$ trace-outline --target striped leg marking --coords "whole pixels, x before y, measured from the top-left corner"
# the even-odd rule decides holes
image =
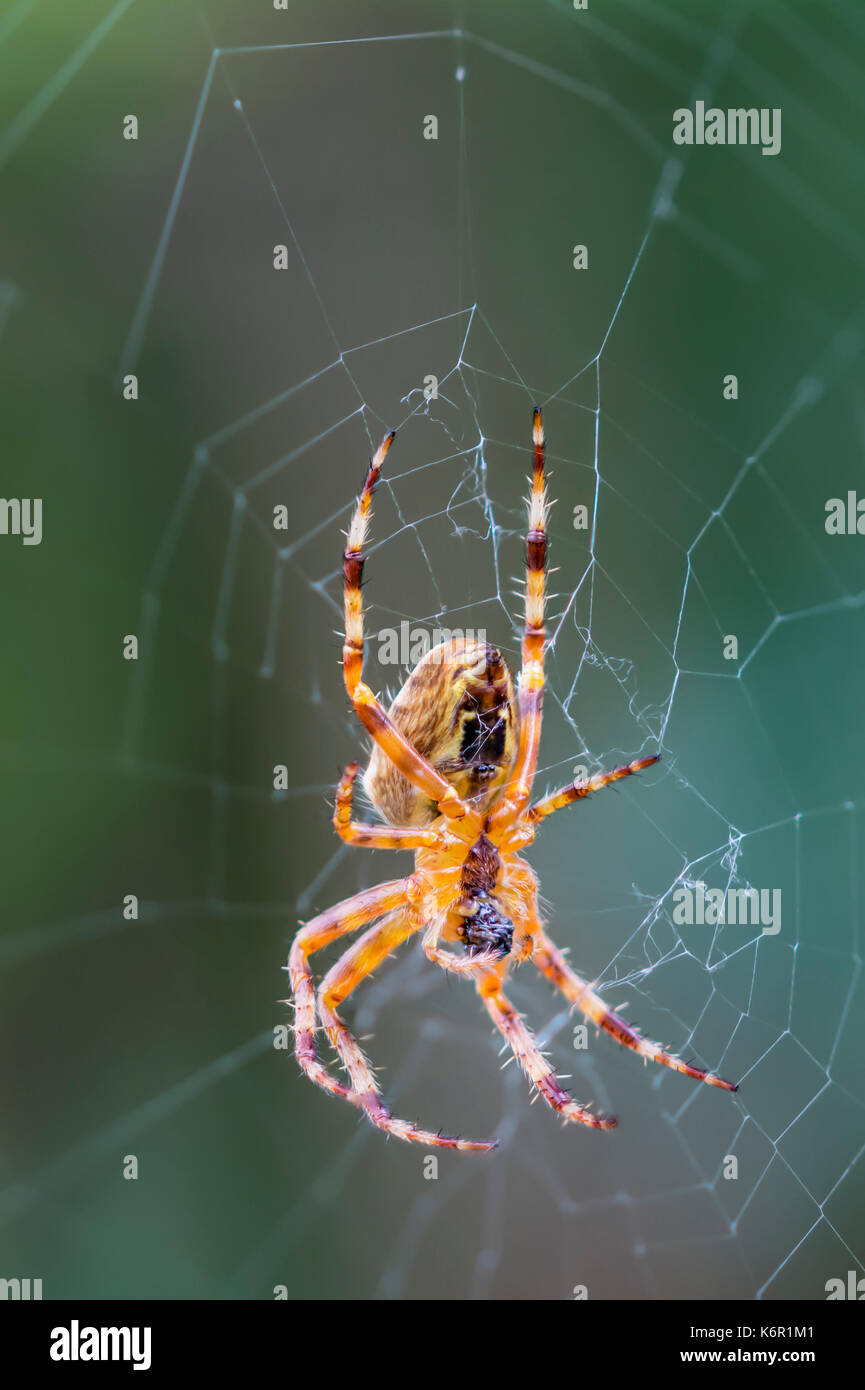
[[[534,460],[526,542],[526,598],[521,670],[519,680],[520,737],[510,783],[506,795],[491,817],[491,837],[495,843],[520,814],[528,803],[537,765],[542,720],[545,632],[544,624],[548,502],[545,481],[545,442],[540,408],[535,408],[533,423]]]
[[[533,960],[539,970],[573,1003],[590,1019],[622,1045],[635,1051],[646,1060],[650,1060],[710,1085],[736,1092],[738,1086],[725,1080],[713,1072],[693,1066],[641,1036],[639,1032],[606,1005],[581,977],[572,970],[563,954],[544,933],[540,933]]]

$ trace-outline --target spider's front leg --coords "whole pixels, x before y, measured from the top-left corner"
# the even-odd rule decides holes
[[[365,933],[339,960],[321,982],[318,1000],[319,1015],[330,1041],[338,1053],[350,1077],[352,1086],[350,1098],[362,1107],[369,1120],[377,1127],[400,1139],[430,1146],[469,1151],[488,1151],[497,1147],[497,1141],[473,1141],[423,1130],[411,1122],[394,1117],[384,1103],[372,1069],[356,1039],[336,1012],[336,1007],[397,947],[417,930],[419,925],[412,914],[399,910]]]
[[[556,947],[538,924],[534,962],[539,970],[574,1004],[599,1027],[611,1035],[616,1041],[641,1055],[644,1059],[653,1061],[710,1085],[735,1092],[739,1087],[710,1071],[693,1066],[641,1036],[639,1032],[606,1005],[597,993],[571,968],[562,952]]]
[[[506,960],[487,970],[476,980],[476,987],[492,1020],[510,1048],[522,1070],[549,1106],[566,1121],[579,1123],[598,1129],[610,1129],[617,1125],[616,1117],[594,1114],[586,1107],[579,1105],[564,1088],[538,1045],[537,1041],[503,991],[502,982],[510,962]]]
[[[292,942],[288,967],[295,1008],[295,1052],[298,1063],[309,1078],[327,1092],[345,1099],[353,1099],[351,1091],[328,1072],[318,1056],[315,1044],[315,1034],[317,1022],[315,986],[308,958],[334,941],[406,902],[408,879],[387,882],[359,893],[314,918],[299,931]]]
[[[429,960],[449,972],[459,975],[473,974],[500,959],[502,954],[492,949],[459,956],[439,945],[443,938],[455,943],[460,940],[459,929],[465,920],[455,909],[451,910],[437,913],[427,927],[422,940],[422,949]]]
[[[419,895],[415,878],[390,881],[362,892],[316,917],[298,932],[292,944],[288,965],[295,1006],[295,1053],[304,1074],[324,1090],[362,1108],[373,1124],[399,1138],[432,1146],[487,1152],[497,1146],[497,1141],[472,1141],[425,1131],[410,1122],[394,1118],[384,1104],[371,1069],[359,1045],[335,1011],[335,1007],[398,946],[420,927],[409,906]],[[308,957],[347,934],[382,916],[384,920],[369,929],[336,963],[322,982],[318,1000]],[[350,1077],[350,1088],[331,1075],[319,1058],[315,1044],[315,1033],[319,1016]]]

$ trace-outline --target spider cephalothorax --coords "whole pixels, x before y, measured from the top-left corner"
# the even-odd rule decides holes
[[[496,957],[510,955],[514,945],[514,927],[512,919],[506,915],[508,906],[503,893],[503,861],[495,846],[483,832],[471,848],[462,865],[460,881],[460,897],[455,910],[461,920],[456,922],[456,935],[470,956],[484,951]]]
[[[376,1126],[403,1139],[456,1149],[489,1150],[496,1141],[478,1142],[432,1133],[391,1115],[383,1102],[372,1068],[336,1008],[401,943],[421,930],[424,954],[443,969],[472,977],[488,1013],[537,1091],[562,1118],[606,1130],[617,1122],[576,1103],[560,1083],[529,1030],[502,990],[510,966],[528,959],[590,1020],[639,1055],[717,1087],[737,1089],[718,1075],[687,1063],[641,1036],[574,971],[547,934],[539,912],[536,876],[520,852],[533,841],[537,824],[549,814],[658,761],[653,754],[568,786],[529,805],[537,763],[544,680],[544,623],[547,507],[541,413],[534,411],[534,461],[526,550],[526,609],[518,692],[499,651],[488,644],[454,639],[433,648],[413,671],[387,713],[363,680],[362,556],[373,492],[394,434],[386,436],[372,461],[350,528],[344,559],[346,631],[343,658],[345,684],[357,715],[375,742],[363,785],[388,825],[360,825],[350,818],[357,763],[347,768],[337,791],[333,825],[345,842],[372,848],[412,849],[416,868],[410,876],[367,889],[315,918],[297,933],[288,967],[294,996],[296,1055],[306,1074],[325,1090],[358,1106]],[[316,992],[308,957],[361,926],[368,929],[335,963]],[[321,1026],[347,1072],[347,1084],[331,1074],[319,1058],[314,1037]]]

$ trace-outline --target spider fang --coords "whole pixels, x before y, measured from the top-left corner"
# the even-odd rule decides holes
[[[492,951],[501,957],[509,955],[513,945],[513,923],[501,914],[495,902],[484,893],[479,895],[474,902],[474,911],[465,917],[464,924],[457,930],[468,954],[474,955],[482,951]]]

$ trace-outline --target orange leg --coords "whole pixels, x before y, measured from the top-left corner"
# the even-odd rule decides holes
[[[351,1079],[352,1096],[375,1126],[400,1139],[430,1146],[473,1151],[487,1151],[496,1147],[496,1142],[471,1141],[422,1130],[412,1123],[392,1116],[383,1101],[372,1070],[357,1041],[336,1012],[336,1007],[394,950],[418,929],[418,924],[398,909],[382,922],[368,930],[337,962],[324,978],[319,991],[319,1014],[330,1041],[338,1053]]]
[[[447,971],[460,975],[475,973],[496,962],[501,957],[491,950],[474,954],[457,955],[439,945],[445,923],[442,914],[436,914],[426,931],[422,940],[422,947],[427,958]],[[456,930],[464,920],[459,913],[451,912],[448,916],[448,939],[453,939],[456,934]]]
[[[309,956],[342,936],[355,930],[406,902],[411,879],[389,881],[362,892],[314,918],[297,933],[292,944],[289,959],[289,971],[295,1006],[295,1051],[298,1062],[309,1078],[329,1093],[350,1100],[354,1099],[350,1090],[328,1072],[319,1058],[315,1045],[316,1015],[315,987],[308,960]]]
[[[623,778],[636,773],[659,761],[660,755],[656,755],[643,759],[635,760],[606,773],[599,773],[584,782],[574,783],[548,795],[527,810],[526,818],[530,823],[535,824],[548,815]]]
[[[475,983],[485,1005],[497,1028],[507,1042],[523,1071],[550,1107],[566,1121],[579,1123],[600,1129],[610,1129],[618,1123],[615,1118],[592,1114],[590,1110],[578,1104],[561,1085],[546,1059],[539,1049],[536,1039],[502,991],[501,980],[504,968],[491,970]]]
[[[538,931],[537,946],[533,959],[539,970],[574,1004],[597,1025],[623,1045],[633,1050],[643,1057],[713,1086],[736,1092],[738,1087],[712,1072],[695,1067],[667,1052],[657,1044],[643,1038],[631,1025],[610,1009],[596,993],[573,971],[562,953],[543,932]]]
[[[476,837],[480,823],[443,776],[430,765],[395,726],[369,687],[361,680],[364,650],[362,593],[361,588],[364,563],[363,549],[371,513],[372,496],[384,461],[394,436],[392,431],[383,440],[373,459],[349,529],[343,565],[344,578],[345,636],[343,651],[344,679],[348,695],[361,722],[388,758],[409,781],[437,803],[441,812],[451,820],[457,835],[470,841]]]
[[[347,843],[370,848],[400,849],[413,850],[424,847],[444,851],[451,841],[445,834],[426,828],[392,828],[388,826],[358,824],[351,821],[353,786],[357,776],[358,764],[353,762],[346,769],[337,788],[333,821],[334,828],[341,839]]]
[[[540,409],[535,408],[533,423],[534,468],[529,506],[529,527],[526,540],[526,598],[521,670],[519,680],[520,739],[507,793],[490,818],[490,837],[496,844],[504,830],[516,820],[528,802],[537,764],[541,729],[544,680],[545,613],[545,571],[547,547],[546,525],[548,508],[544,469],[545,443]]]

